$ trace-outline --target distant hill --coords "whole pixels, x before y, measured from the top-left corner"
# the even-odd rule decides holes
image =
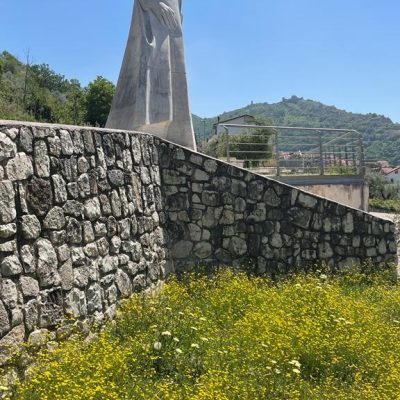
[[[227,119],[244,114],[249,114],[269,120],[275,125],[334,128],[354,129],[362,133],[364,140],[366,159],[385,159],[396,165],[400,163],[400,124],[395,124],[387,117],[375,114],[357,114],[338,109],[333,106],[328,106],[318,102],[293,96],[288,99],[284,99],[280,102],[271,104],[267,103],[255,103],[242,108],[220,114],[221,121]],[[194,115],[193,120],[197,140],[203,138],[205,125],[206,138],[212,134],[212,125],[217,121],[217,117],[204,119]]]
[[[68,79],[54,71],[47,64],[27,65],[5,50],[0,54],[0,119],[14,119],[47,122],[87,125],[104,125],[111,103],[114,87],[112,83],[101,77],[97,78],[86,87],[82,87],[77,79]],[[277,103],[258,103],[224,113],[219,117],[223,120],[244,114],[249,114],[266,119],[277,125],[355,129],[362,133],[364,140],[366,157],[370,159],[385,159],[396,165],[400,163],[400,124],[395,124],[387,117],[375,114],[356,114],[325,105],[319,102],[294,96]],[[204,119],[193,114],[193,122],[197,140],[200,141],[211,136],[213,123],[217,122],[217,117]]]

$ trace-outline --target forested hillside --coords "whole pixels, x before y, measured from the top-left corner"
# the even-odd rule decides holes
[[[400,124],[395,124],[387,117],[375,114],[358,114],[344,111],[332,106],[328,106],[318,102],[293,96],[289,99],[284,99],[280,102],[272,104],[266,103],[257,103],[249,105],[243,108],[224,113],[219,117],[222,121],[243,114],[248,114],[270,120],[273,124],[290,126],[335,128],[354,129],[363,134],[366,156],[369,159],[386,159],[390,161],[394,164],[400,164]],[[203,137],[204,125],[204,120],[194,115],[194,122],[195,130],[199,137]],[[211,133],[212,124],[216,122],[217,118],[205,119],[206,133],[207,138]]]
[[[97,77],[86,87],[82,87],[77,79],[68,79],[54,71],[46,64],[23,63],[11,54],[4,51],[0,56],[0,119],[24,120],[83,125],[104,126],[110,107],[115,88],[111,82],[102,77]],[[375,114],[357,114],[348,112],[314,101],[294,96],[274,104],[262,103],[251,104],[243,108],[224,113],[219,117],[223,120],[246,113],[268,120],[277,125],[312,127],[344,128],[355,129],[363,134],[367,159],[386,159],[395,164],[400,164],[400,124],[394,124],[389,118]],[[193,121],[197,139],[201,141],[212,134],[212,126],[218,118],[203,118],[193,115]]]
[[[99,76],[85,88],[82,88],[80,82],[75,79],[68,79],[52,70],[47,64],[24,64],[11,54],[3,51],[0,55],[0,119],[9,119],[81,125],[95,125],[103,126],[106,122],[114,92],[114,84]]]

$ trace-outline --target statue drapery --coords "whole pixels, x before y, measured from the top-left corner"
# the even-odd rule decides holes
[[[106,127],[118,129],[137,130],[157,135],[175,143],[194,149],[196,148],[188,99],[188,94],[183,45],[182,29],[181,0],[136,0],[134,7],[131,27],[114,99]]]

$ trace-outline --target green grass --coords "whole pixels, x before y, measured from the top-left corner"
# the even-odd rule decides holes
[[[135,399],[217,400],[292,399],[379,400],[399,398],[400,362],[400,288],[388,272],[365,276],[356,272],[333,277],[318,273],[312,276],[298,276],[277,282],[236,274],[225,270],[212,277],[186,276],[180,281],[172,280],[153,297],[136,296],[121,306],[117,321],[89,342],[78,338],[68,340],[51,352],[45,351],[35,356],[35,363],[24,382],[14,390],[11,399],[47,400],[92,399]]]
[[[400,212],[400,200],[398,199],[386,199],[388,200],[371,198],[369,200],[369,205],[371,208],[379,210],[383,212],[387,212],[396,213]]]

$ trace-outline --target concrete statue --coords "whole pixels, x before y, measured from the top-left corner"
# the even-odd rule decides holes
[[[114,99],[106,127],[115,129],[136,130],[154,134],[177,144],[196,150],[194,134],[191,116],[189,108],[188,94],[184,55],[182,29],[181,0],[136,0],[134,5],[133,16],[127,44]]]

